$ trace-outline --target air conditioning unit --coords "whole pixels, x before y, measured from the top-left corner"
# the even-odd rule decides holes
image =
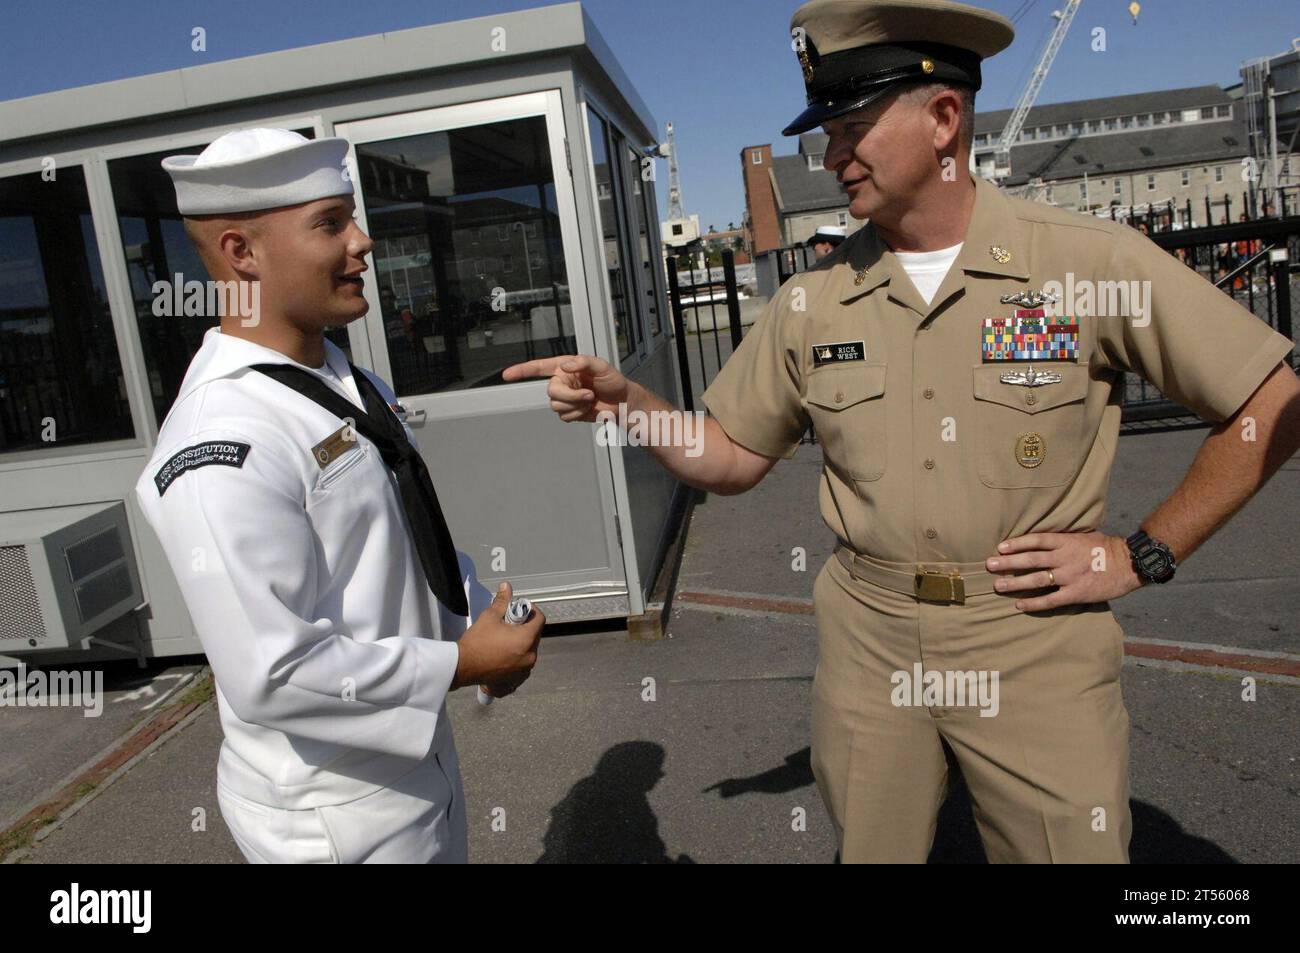
[[[0,655],[14,655],[72,646],[143,604],[142,588],[130,538],[125,506],[121,502],[25,511],[0,514]]]

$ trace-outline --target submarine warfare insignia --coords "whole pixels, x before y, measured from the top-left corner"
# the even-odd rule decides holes
[[[1005,384],[1022,385],[1032,387],[1061,382],[1060,374],[1050,371],[1037,371],[1031,363],[1023,370],[1006,372],[1000,375],[1000,382]]]
[[[999,301],[1004,304],[1019,304],[1029,308],[1037,308],[1047,302],[1056,303],[1060,301],[1060,296],[1054,293],[1031,290],[1026,292],[1018,292],[1001,296]]]

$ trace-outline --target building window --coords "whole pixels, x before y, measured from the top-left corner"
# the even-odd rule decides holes
[[[1070,123],[1068,126],[1068,134],[1074,136],[1080,135],[1081,130],[1080,123]]]
[[[974,144],[977,146],[984,146],[988,144],[989,138],[989,134],[985,133],[975,135],[974,140]]]
[[[1122,197],[1123,192],[1122,189],[1123,180],[1118,177],[1114,179],[1113,195],[1117,197]]]
[[[824,153],[816,153],[808,155],[808,165],[810,170],[818,170],[822,168],[823,164]]]
[[[673,224],[671,228],[673,236],[681,236],[683,233],[683,226],[680,224]]]
[[[1096,120],[1091,120],[1086,123],[1086,133],[1093,134],[1100,132],[1102,127],[1100,121]]]
[[[504,224],[499,224],[497,227],[497,240],[503,242],[508,240],[509,236],[509,227]]]
[[[1216,107],[1216,115],[1221,118],[1227,117],[1231,117],[1232,113],[1232,109],[1231,105],[1220,105]]]
[[[39,172],[0,179],[0,454],[129,439],[135,437],[82,167],[71,165],[59,168],[57,178],[44,180]],[[137,260],[148,259],[152,268],[162,263],[162,249],[145,243],[135,247]],[[186,321],[184,317],[152,318],[150,287],[144,286],[144,312],[159,324]],[[171,281],[171,270],[148,271],[149,279]]]
[[[762,163],[762,150],[751,150],[751,163],[757,165]]]
[[[1169,118],[1169,114],[1166,112],[1160,112],[1154,114],[1153,120],[1155,125],[1161,125],[1166,123]]]
[[[1120,123],[1122,129],[1130,129],[1135,127],[1135,116],[1126,116],[1121,118]]]
[[[1156,176],[1153,174],[1148,174],[1147,179],[1147,191],[1156,191]]]
[[[1146,127],[1151,125],[1152,119],[1151,114],[1142,114],[1137,117],[1137,127]]]
[[[1115,118],[1108,118],[1103,121],[1104,129],[1107,131],[1115,131],[1118,127],[1118,120]]]
[[[600,211],[605,262],[609,284],[615,329],[616,346],[620,361],[637,352],[639,323],[634,290],[634,272],[631,264],[623,217],[618,212],[626,196],[628,179],[619,160],[624,143],[596,112],[588,111],[588,118],[593,160],[597,176],[611,183],[611,191],[617,197]],[[528,272],[536,267],[530,248],[521,262],[521,270]],[[676,222],[671,225],[674,236],[682,236],[684,223]]]
[[[1184,109],[1181,114],[1181,120],[1184,122],[1193,122],[1200,118],[1199,110],[1195,109]]]
[[[1214,183],[1222,183],[1224,180],[1224,166],[1216,166],[1214,174]]]
[[[1087,203],[1088,199],[1088,186],[1086,181],[1080,184],[1080,203]]]
[[[502,262],[502,272],[507,273],[514,271],[513,260],[513,255],[508,253],[503,255]]]
[[[1052,186],[1047,186],[1045,189],[1044,198],[1047,203],[1051,204],[1054,200],[1054,190]]]
[[[1215,111],[1214,107],[1207,106],[1202,108],[1200,111],[1200,118],[1204,120],[1213,119]]]
[[[842,227],[847,227],[847,219],[848,213],[844,211],[838,212],[838,225]]]
[[[1184,168],[1181,172],[1181,186],[1185,188],[1190,185],[1190,171]]]

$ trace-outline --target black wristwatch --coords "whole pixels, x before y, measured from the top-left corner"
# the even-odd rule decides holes
[[[1151,538],[1145,531],[1140,529],[1128,537],[1126,541],[1131,553],[1133,567],[1138,574],[1149,582],[1164,583],[1173,578],[1177,566],[1171,550],[1167,545]]]

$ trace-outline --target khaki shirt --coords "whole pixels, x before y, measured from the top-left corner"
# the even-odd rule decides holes
[[[893,254],[868,223],[812,269],[785,282],[701,398],[732,440],[759,454],[790,458],[811,422],[825,454],[819,501],[824,520],[844,544],[860,553],[893,562],[983,561],[1003,539],[1032,532],[1095,531],[1101,523],[1120,422],[1122,370],[1137,374],[1208,421],[1221,422],[1236,412],[1294,344],[1130,226],[1009,197],[977,177],[974,209],[962,249],[928,307]],[[1061,285],[1060,319],[1078,329],[1065,360],[986,360],[986,319],[1011,318],[1027,305],[1000,302],[1001,295],[1041,290],[1053,280]],[[1059,374],[1059,382],[1031,386],[1001,381],[1002,374],[1027,370]],[[1113,282],[1149,282],[1149,297],[1134,298],[1124,315]],[[814,345],[838,345],[829,352],[814,360]]]

